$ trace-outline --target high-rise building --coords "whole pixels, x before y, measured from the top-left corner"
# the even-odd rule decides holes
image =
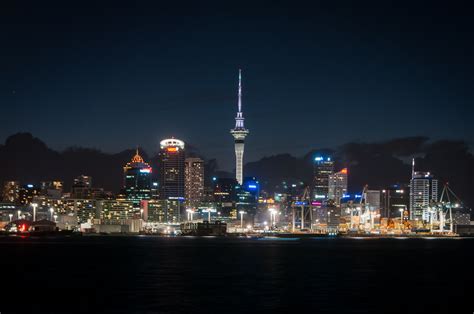
[[[6,181],[4,185],[2,196],[4,202],[16,203],[19,201],[19,197],[20,185],[18,181]]]
[[[41,193],[41,189],[36,185],[30,184],[26,184],[21,187],[19,191],[19,198],[18,203],[22,205],[28,205],[32,203],[35,197],[40,195]]]
[[[401,210],[408,212],[410,201],[409,192],[410,190],[408,185],[393,185],[381,191],[381,218],[399,218]]]
[[[140,156],[137,147],[136,153],[130,162],[126,164],[123,168],[124,172],[124,181],[123,185],[126,198],[129,200],[138,201],[151,198],[151,177],[152,169],[149,164],[145,162],[141,156]]]
[[[347,193],[348,179],[348,168],[343,168],[342,170],[336,173],[328,175],[328,199],[333,200],[336,205],[340,205],[342,197]]]
[[[330,157],[325,157],[317,156],[314,160],[314,181],[313,179],[314,184],[313,189],[313,199],[322,201],[328,199],[329,189],[329,176],[334,173],[334,163]]]
[[[200,158],[185,158],[185,197],[187,205],[195,209],[203,199],[204,193],[204,161]]]
[[[185,172],[185,152],[184,150],[185,146],[184,142],[178,139],[172,139],[161,140],[160,145],[159,161],[160,169],[160,183],[159,181],[160,195],[160,199],[184,199],[185,194],[184,190]]]
[[[230,130],[230,132],[234,138],[235,149],[236,163],[236,179],[239,184],[243,184],[243,161],[245,138],[249,134],[249,130],[244,127],[244,119],[242,111],[242,104],[241,99],[242,95],[241,80],[241,70],[239,70],[239,75],[238,98],[238,111],[235,120],[236,121],[235,128]]]
[[[215,203],[218,210],[226,217],[230,217],[232,214],[232,212],[235,208],[234,204],[236,192],[236,187],[239,186],[235,178],[212,178],[213,186],[213,200]]]
[[[429,221],[429,207],[432,202],[437,202],[438,198],[438,180],[434,179],[430,172],[413,172],[413,174],[410,185],[410,220],[417,220],[425,222]]]
[[[368,209],[372,211],[372,213],[380,213],[381,209],[381,191],[379,190],[367,190],[366,189],[364,199],[365,197],[365,203],[367,207],[368,205]]]
[[[71,198],[80,199],[90,199],[92,196],[92,177],[90,176],[80,175],[74,179],[73,185],[72,187]]]

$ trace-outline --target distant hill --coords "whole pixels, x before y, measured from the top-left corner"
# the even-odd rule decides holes
[[[382,188],[395,183],[408,183],[411,172],[410,159],[416,155],[417,170],[430,171],[439,179],[441,184],[448,182],[461,199],[471,206],[474,204],[474,157],[465,142],[450,140],[430,141],[425,137],[407,137],[376,143],[348,143],[334,149],[315,149],[300,157],[287,154],[265,157],[255,162],[246,163],[245,176],[257,176],[265,187],[271,191],[274,186],[284,181],[301,181],[307,184],[312,180],[314,156],[318,154],[329,154],[336,160],[336,171],[344,167],[349,167],[349,189],[353,192],[360,191],[366,183],[372,188]],[[60,152],[51,149],[39,139],[28,133],[18,133],[7,138],[4,145],[0,145],[0,182],[17,179],[23,183],[36,183],[40,181],[55,180],[63,180],[67,191],[70,187],[74,178],[82,173],[93,177],[93,185],[118,193],[122,183],[122,167],[130,160],[134,153],[134,148],[114,154],[105,153],[95,149],[72,147]],[[207,183],[214,176],[231,176],[232,174],[220,171],[216,159],[208,159],[205,165]],[[146,152],[141,151],[142,157],[156,169],[159,169],[157,156],[149,157]]]
[[[377,189],[398,183],[409,183],[411,172],[411,158],[416,155],[416,170],[421,171],[431,171],[440,181],[440,190],[445,182],[449,182],[450,186],[465,203],[472,207],[474,203],[474,157],[466,143],[461,141],[445,140],[431,142],[425,137],[407,137],[376,143],[348,143],[335,149],[316,149],[299,158],[286,154],[277,155],[263,158],[259,161],[248,163],[245,168],[246,175],[260,177],[264,186],[274,186],[284,181],[302,181],[306,184],[312,183],[313,165],[314,156],[321,154],[331,156],[335,159],[336,171],[345,167],[349,167],[349,191],[354,192],[360,192],[365,184],[369,184],[369,188]]]

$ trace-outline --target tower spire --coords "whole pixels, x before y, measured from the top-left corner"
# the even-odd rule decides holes
[[[238,93],[238,111],[235,119],[236,121],[235,129],[244,129],[244,119],[242,111],[242,93],[241,74],[241,69],[239,69],[239,74]]]
[[[241,81],[241,69],[239,69],[239,77],[238,94],[238,111],[240,114],[242,110],[241,109],[241,104],[242,106],[241,99],[242,94]]]
[[[415,158],[412,158],[412,179],[414,178],[415,170]]]

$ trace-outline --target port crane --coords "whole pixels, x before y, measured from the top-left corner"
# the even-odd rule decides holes
[[[430,222],[430,226],[431,232],[440,232],[438,233],[448,232],[452,233],[454,229],[454,224],[452,210],[454,208],[460,208],[463,203],[452,190],[447,182],[443,188],[439,201],[433,204],[428,208],[429,212]],[[449,230],[444,230],[447,223],[449,226]],[[437,230],[434,226],[438,225]]]
[[[295,232],[296,228],[296,214],[300,214],[301,225],[299,229],[304,230],[305,228],[305,220],[309,220],[310,224],[310,230],[313,231],[313,221],[311,205],[311,191],[308,185],[304,190],[302,197],[298,198],[298,200],[292,202],[292,232]]]

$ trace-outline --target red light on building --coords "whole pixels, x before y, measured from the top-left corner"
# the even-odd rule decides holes
[[[348,169],[347,168],[343,168],[340,172],[342,174],[348,174]]]
[[[176,147],[168,147],[167,150],[169,152],[177,152],[178,150],[178,148]]]

